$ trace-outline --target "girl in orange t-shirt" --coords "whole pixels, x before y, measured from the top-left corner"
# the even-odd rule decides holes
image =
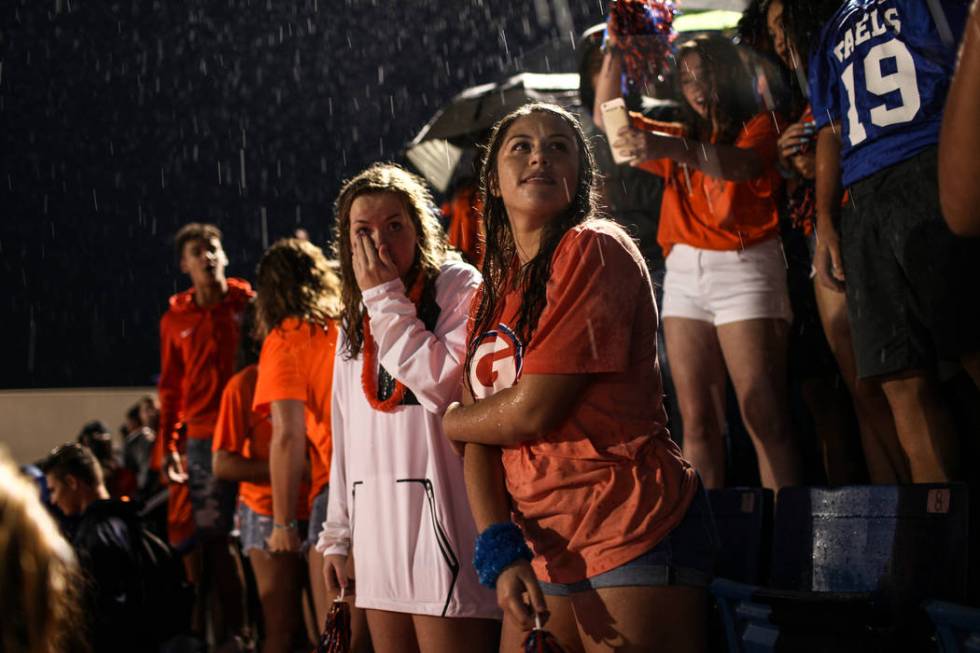
[[[702,36],[681,45],[676,56],[681,96],[681,124],[665,124],[634,117],[634,127],[622,127],[612,147],[633,155],[632,165],[666,178],[658,239],[667,257],[663,305],[665,339],[683,424],[684,454],[701,473],[708,488],[724,487],[725,455],[722,418],[727,376],[732,379],[744,423],[757,450],[762,485],[773,489],[800,482],[798,453],[790,421],[786,388],[788,337],[792,316],[787,287],[786,264],[778,234],[777,196],[783,183],[776,168],[778,127],[776,114],[758,111],[752,90],[752,81],[734,45],[722,36]],[[597,88],[597,106],[618,94],[621,66],[614,43],[605,57]]]
[[[487,244],[479,302],[475,303],[465,370],[471,399],[449,407],[443,420],[447,437],[465,445],[464,461],[470,505],[480,530],[473,562],[483,583],[497,589],[498,601],[505,611],[501,651],[517,650],[523,631],[534,625],[530,614],[551,615],[549,628],[567,651],[607,650],[608,641],[627,641],[637,650],[698,650],[703,647],[705,587],[710,580],[716,543],[710,509],[696,473],[667,433],[657,352],[658,318],[650,276],[637,246],[617,223],[596,218],[595,164],[579,123],[569,113],[551,104],[530,104],[505,117],[493,131],[482,175]],[[604,614],[602,637],[595,637],[595,614]]]
[[[272,532],[267,542],[270,553],[296,552],[314,545],[325,518],[332,445],[330,423],[333,365],[337,334],[335,318],[339,313],[340,283],[321,249],[305,240],[284,238],[265,251],[257,270],[257,320],[260,334],[264,337],[253,404],[257,412],[271,415],[272,433],[269,456],[273,515]],[[322,557],[310,551],[308,557],[310,580],[318,624],[323,624],[331,597],[323,580]],[[309,529],[301,535],[296,507],[304,474],[307,443],[313,452],[311,466],[311,502],[309,506]],[[354,611],[353,650],[357,650],[364,615]]]

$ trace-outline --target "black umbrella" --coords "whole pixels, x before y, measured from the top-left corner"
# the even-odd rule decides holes
[[[456,96],[429,121],[407,147],[406,156],[436,189],[443,193],[448,188],[454,172],[467,149],[472,147],[475,138],[489,129],[499,120],[515,109],[529,102],[536,101],[552,102],[567,107],[573,106],[578,101],[579,76],[575,73],[521,73],[502,82],[485,84],[468,88]]]

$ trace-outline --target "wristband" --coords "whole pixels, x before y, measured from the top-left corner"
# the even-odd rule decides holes
[[[272,525],[274,529],[298,529],[298,521],[294,518],[285,524],[275,523],[274,521]]]
[[[526,544],[521,530],[511,522],[505,522],[491,525],[479,535],[476,541],[473,561],[480,583],[489,588],[495,588],[497,579],[502,571],[517,559],[531,560],[533,556]]]

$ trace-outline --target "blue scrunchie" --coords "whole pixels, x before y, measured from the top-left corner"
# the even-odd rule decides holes
[[[526,544],[521,530],[514,524],[510,522],[505,522],[491,525],[479,535],[476,541],[473,561],[480,583],[489,588],[494,589],[497,579],[502,571],[513,562],[518,559],[531,560],[533,556]]]

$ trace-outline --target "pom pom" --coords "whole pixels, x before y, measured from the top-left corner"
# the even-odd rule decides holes
[[[491,525],[479,535],[476,541],[473,561],[480,583],[489,588],[495,588],[497,578],[504,569],[517,559],[531,560],[533,556],[525,543],[522,532],[516,525],[510,522]]]
[[[324,628],[317,646],[312,653],[350,653],[351,623],[350,607],[343,599],[343,590],[340,598],[335,600],[326,618]]]
[[[615,0],[610,7],[610,14],[607,21],[607,36],[621,53],[626,81],[631,89],[636,90],[656,80],[669,67],[668,60],[671,55],[671,45],[676,37],[676,32],[673,28],[673,18],[677,12],[673,1],[643,0]]]
[[[535,615],[535,627],[527,636],[524,641],[522,650],[526,653],[564,653],[556,638],[549,632],[542,628],[539,615]]]

